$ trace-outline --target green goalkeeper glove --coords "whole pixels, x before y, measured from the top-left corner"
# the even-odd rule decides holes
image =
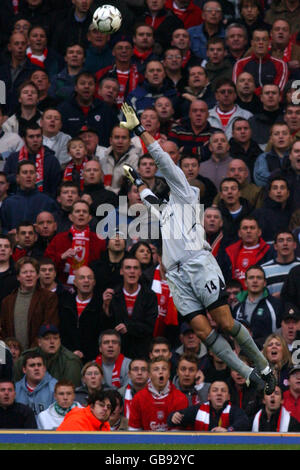
[[[134,168],[127,164],[124,164],[123,167],[126,178],[130,180],[130,182],[134,184],[138,187],[145,184],[142,180],[140,176],[136,171]]]
[[[145,130],[143,126],[141,124],[133,108],[126,103],[124,103],[121,108],[122,111],[125,117],[126,121],[124,121],[120,122],[120,127],[125,128],[129,130],[133,130],[137,136],[140,136]]]

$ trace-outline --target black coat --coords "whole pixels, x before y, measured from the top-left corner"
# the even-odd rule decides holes
[[[284,302],[288,302],[293,304],[300,309],[300,288],[299,290],[300,282],[300,264],[291,269],[282,287],[281,293],[281,297]]]
[[[242,206],[241,212],[239,213],[237,217],[233,218],[225,204],[223,200],[221,199],[218,205],[218,207],[221,212],[223,219],[223,231],[224,237],[227,241],[228,245],[233,243],[237,241],[239,237],[238,238],[238,233],[240,222],[244,217],[249,215],[253,211],[253,207],[247,199],[240,197],[240,203]]]
[[[100,259],[91,263],[90,266],[94,273],[96,282],[96,289],[98,293],[102,295],[103,292],[108,288],[117,288],[123,281],[123,277],[120,273],[121,265],[121,261],[117,263],[112,263],[109,259],[108,252],[107,250],[102,254]]]
[[[263,206],[260,208],[255,210],[252,214],[256,219],[262,231],[262,238],[267,242],[273,242],[276,234],[277,233],[282,230],[286,230],[289,226],[291,215],[290,205],[289,202],[284,209],[281,204],[267,197],[264,202]]]
[[[122,287],[116,289],[110,305],[110,312],[112,323],[112,327],[114,327],[121,323],[125,324],[127,328],[127,333],[122,336],[122,352],[125,356],[130,358],[139,357],[148,357],[150,342],[153,336],[153,332],[157,315],[158,315],[158,306],[156,294],[150,289],[143,284],[141,284],[141,288],[137,297],[131,317],[128,314]]]
[[[80,317],[77,316],[76,295],[66,293],[60,304],[60,309],[59,313],[60,321],[60,331],[62,344],[71,351],[80,350],[84,355],[83,362],[85,363],[95,359],[99,352],[98,345],[99,336],[102,331],[110,327],[108,320],[102,309],[102,298],[97,294],[95,292],[90,302],[83,311]]]
[[[14,402],[10,407],[4,408],[0,407],[0,429],[37,429],[37,426],[34,413],[32,409],[28,406],[21,403]]]
[[[232,405],[229,415],[229,427],[234,431],[246,431],[250,430],[250,424],[247,416],[245,412],[236,406]],[[199,409],[199,405],[194,405],[179,411],[183,414],[183,418],[180,425],[181,428],[189,428],[194,427],[197,414]],[[214,428],[219,426],[219,422],[223,411],[229,403],[225,402],[221,410],[216,411],[212,406],[210,406],[209,427],[209,431]],[[167,422],[169,426],[174,427],[171,420],[174,412],[168,416]]]
[[[96,99],[95,98],[86,117],[78,104],[75,95],[70,100],[63,101],[58,107],[58,109],[62,115],[63,124],[62,131],[72,136],[75,137],[83,126],[92,127],[97,130],[101,145],[108,147],[111,131],[114,126],[119,124],[119,120],[117,119],[117,115],[113,109],[113,108],[103,101]]]
[[[93,201],[91,207],[92,216],[96,216],[96,212],[98,207],[102,204],[110,204],[114,207],[117,207],[119,202],[118,196],[112,191],[105,189],[103,183],[97,184],[84,185],[83,193],[89,194]],[[98,220],[99,220],[103,217],[99,217]]]

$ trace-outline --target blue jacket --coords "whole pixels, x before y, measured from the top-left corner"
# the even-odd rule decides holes
[[[97,130],[100,141],[99,140],[99,145],[107,147],[109,146],[109,140],[112,128],[120,123],[113,108],[103,101],[95,98],[87,115],[85,115],[76,100],[75,94],[71,99],[62,103],[57,107],[62,116],[63,124],[62,131],[65,133],[75,137],[83,126],[91,127]]]
[[[164,96],[171,100],[174,106],[177,104],[178,99],[178,95],[177,91],[175,87],[170,87],[169,83],[164,83],[160,89],[151,86],[149,82],[145,80],[142,85],[138,86],[135,90],[128,94],[126,101],[133,106],[137,113],[140,114],[144,111],[143,110],[149,107],[153,107],[156,99],[159,97]]]
[[[273,148],[269,152],[265,152],[260,154],[257,158],[254,165],[254,181],[256,185],[264,187],[268,185],[270,174],[277,169],[281,169],[282,167],[284,157],[280,158],[278,154],[277,154]],[[288,155],[287,151],[284,156]]]
[[[29,406],[33,410],[36,415],[45,410],[55,401],[54,396],[54,390],[57,379],[53,378],[47,371],[44,377],[40,383],[36,387],[33,392],[29,392],[26,386],[26,375],[19,381],[15,383],[16,393],[16,402],[21,403]]]
[[[191,46],[190,47],[194,54],[199,57],[203,59],[207,59],[207,52],[206,47],[207,49],[207,43],[208,39],[206,35],[203,30],[204,26],[204,22],[202,24],[198,26],[194,26],[188,29],[188,34],[189,32],[191,42]],[[218,37],[223,38],[225,37],[225,31],[223,27],[221,27],[217,35]]]
[[[54,213],[58,208],[57,204],[54,199],[36,189],[27,191],[23,191],[19,189],[16,194],[10,196],[3,201],[0,212],[1,216],[2,233],[6,233],[11,230],[17,227],[20,222],[27,220],[34,223],[38,214],[43,211]]]
[[[115,60],[112,54],[111,48],[107,44],[101,51],[101,52],[90,44],[86,50],[86,54],[84,66],[84,70],[85,70],[91,73],[95,73],[101,69],[114,64]]]
[[[46,146],[44,146],[44,169],[43,192],[54,198],[56,197],[57,189],[61,181],[62,176],[62,172],[60,164],[53,151]],[[19,156],[19,152],[12,152],[9,156],[5,162],[4,171],[10,184],[10,191],[15,193],[16,189],[16,176],[18,168]],[[31,161],[36,162],[36,155],[29,154],[28,160]]]

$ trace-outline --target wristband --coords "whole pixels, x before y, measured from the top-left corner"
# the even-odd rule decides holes
[[[144,132],[146,131],[144,127],[140,124],[134,128],[134,131],[137,136],[139,136]]]
[[[134,182],[134,184],[138,187],[143,186],[141,185],[145,185],[145,184],[141,178],[136,178]]]

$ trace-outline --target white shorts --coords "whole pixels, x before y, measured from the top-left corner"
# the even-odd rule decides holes
[[[220,300],[220,304],[226,304],[226,287],[222,272],[214,256],[207,250],[201,250],[196,257],[190,258],[186,262],[171,270],[166,273],[169,286],[175,306],[181,315],[185,316],[195,312],[204,313],[207,308],[216,302]]]

